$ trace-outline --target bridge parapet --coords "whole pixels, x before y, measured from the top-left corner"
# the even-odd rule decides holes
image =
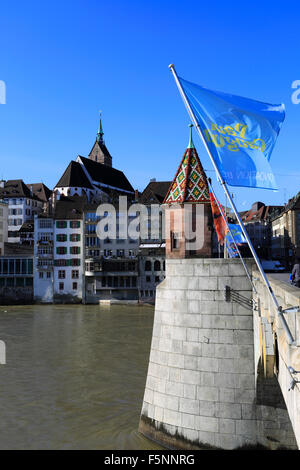
[[[294,340],[293,344],[289,344],[287,336],[275,307],[256,267],[253,267],[252,277],[257,293],[254,297],[256,308],[254,308],[254,346],[257,384],[264,384],[264,388],[273,378],[277,378],[286,405],[298,447],[300,449],[300,308],[300,289],[274,278],[270,273],[268,277],[270,285],[284,313],[283,314]],[[269,399],[274,403],[274,397],[265,391],[257,394],[262,397],[262,405]]]

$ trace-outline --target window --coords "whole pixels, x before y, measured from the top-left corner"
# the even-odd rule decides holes
[[[179,247],[179,234],[177,233],[171,232],[171,249],[178,249]]]
[[[59,260],[55,260],[54,263],[55,266],[67,266],[67,260],[65,259],[61,259]]]
[[[76,246],[72,247],[70,247],[70,253],[73,254],[80,254],[80,247]]]
[[[38,235],[38,239],[41,241],[52,241],[52,233],[47,233],[39,232]]]
[[[78,286],[77,282],[73,282],[72,285],[73,290],[77,290],[77,284]]]
[[[151,271],[151,267],[152,269],[151,265],[151,261],[147,260],[145,263],[145,271]]]
[[[56,221],[56,227],[59,228],[67,228],[67,222],[65,221]]]
[[[59,284],[59,290],[64,290],[64,284],[65,283],[61,282]]]
[[[31,277],[29,278],[25,278],[25,286],[30,287],[34,286],[33,285],[33,278]]]
[[[67,241],[67,235],[65,234],[57,234],[56,239],[59,242],[63,242]]]
[[[150,283],[151,281],[151,276],[146,276],[146,282]]]
[[[60,255],[63,255],[67,253],[67,247],[57,247],[56,249],[56,253]]]
[[[6,282],[6,286],[9,287],[14,287],[14,278],[7,278]]]
[[[160,261],[156,260],[154,263],[154,270],[156,271],[160,271],[161,269],[161,265]]]
[[[79,242],[80,240],[80,234],[70,234],[70,241],[73,242]]]
[[[71,266],[80,266],[80,259],[72,259],[71,262]]]
[[[51,278],[51,272],[47,272],[47,277],[48,279]]]
[[[24,278],[16,278],[16,287],[24,287]]]
[[[79,277],[79,271],[77,270],[72,270],[72,279],[78,279]]]
[[[155,283],[161,282],[160,281],[160,280],[159,276],[155,276]]]
[[[40,219],[38,223],[39,223],[39,228],[52,228],[52,220],[47,219],[43,220],[44,219]]]
[[[80,228],[80,221],[70,221],[70,228]]]
[[[58,273],[58,278],[61,279],[65,279],[65,270],[59,270]]]
[[[39,272],[39,278],[42,279],[43,279],[43,272]]]

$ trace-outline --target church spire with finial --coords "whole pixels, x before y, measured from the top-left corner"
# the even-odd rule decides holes
[[[97,142],[102,143],[103,145],[104,141],[103,136],[104,134],[102,126],[101,115],[101,110],[100,112],[99,129],[98,128],[97,138]]]
[[[192,133],[193,124],[189,124],[190,130],[190,136],[189,143],[187,148],[192,148],[194,149],[195,147],[193,142]]]
[[[105,144],[103,137],[104,134],[102,126],[101,111],[100,112],[99,126],[98,130],[96,140],[89,154],[89,159],[93,160],[99,163],[112,167],[112,158]]]

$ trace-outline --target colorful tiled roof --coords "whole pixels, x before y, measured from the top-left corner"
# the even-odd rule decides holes
[[[164,204],[181,203],[187,202],[194,203],[206,203],[210,204],[209,190],[206,176],[196,150],[193,143],[191,135],[188,147],[185,152],[175,177],[164,200]],[[192,125],[190,125],[190,126],[192,130]]]

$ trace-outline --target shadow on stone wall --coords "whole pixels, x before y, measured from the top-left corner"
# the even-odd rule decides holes
[[[6,287],[0,289],[0,305],[18,305],[33,304],[33,288],[27,287],[28,288],[20,287]]]

